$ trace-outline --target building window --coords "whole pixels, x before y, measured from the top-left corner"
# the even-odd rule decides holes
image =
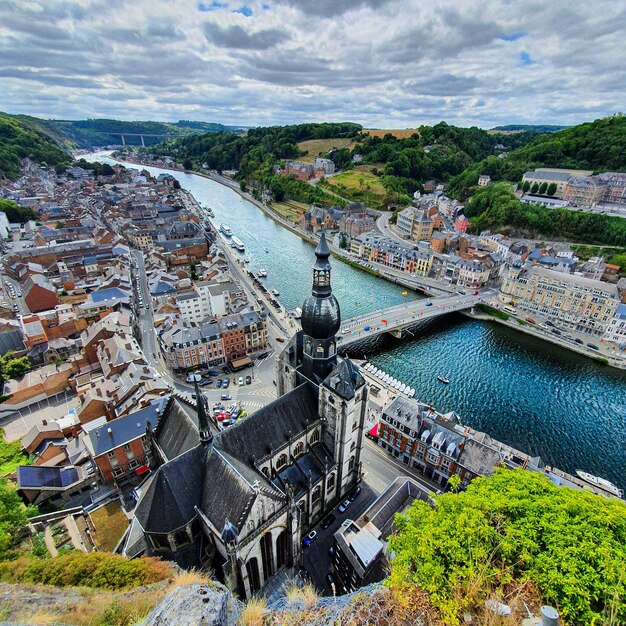
[[[316,430],[312,433],[311,438],[311,443],[316,443],[320,441],[320,434],[319,430]]]
[[[134,455],[135,456],[130,444],[126,444],[124,447],[125,452],[129,460],[134,459]]]
[[[276,465],[277,469],[280,469],[287,465],[287,455],[283,453],[278,457]]]
[[[113,477],[118,477],[123,476],[124,472],[125,471],[121,468],[116,468],[118,469],[114,469],[112,473],[113,475]]]
[[[354,469],[355,460],[355,456],[352,456],[349,461],[349,465],[348,470],[351,471]]]
[[[116,456],[114,451],[110,451],[107,455],[110,464],[112,468],[115,468],[119,466],[119,462]]]
[[[335,474],[333,473],[328,477],[327,484],[326,486],[329,491],[333,489],[335,485]]]
[[[350,451],[354,451],[356,447],[356,442],[352,441],[351,445],[350,446]]]
[[[321,486],[318,485],[313,491],[312,502],[315,503],[320,499],[321,495]]]
[[[303,454],[304,450],[304,446],[302,442],[299,442],[296,446],[294,450],[294,458],[297,458]]]

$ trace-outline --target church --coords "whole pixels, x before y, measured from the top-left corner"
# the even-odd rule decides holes
[[[297,566],[301,561],[302,538],[360,481],[367,387],[357,367],[348,359],[338,360],[336,335],[340,327],[340,306],[331,289],[330,251],[323,234],[315,251],[312,292],[302,306],[301,328],[277,358],[277,384],[279,396],[275,401],[214,436],[210,429],[206,403],[197,388],[198,411],[186,411],[179,401],[169,401],[155,428],[147,433],[156,470],[141,490],[131,534],[146,544],[145,553],[175,561],[184,568],[199,567],[213,570],[218,578],[242,598],[252,597],[280,568]]]

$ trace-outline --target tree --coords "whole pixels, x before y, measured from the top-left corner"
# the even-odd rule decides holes
[[[28,517],[32,516],[37,514],[37,509],[31,506],[26,507],[17,493],[16,490],[10,487],[5,479],[0,479],[0,561],[9,558],[13,549],[17,546],[20,538],[20,532],[26,525]]]
[[[547,181],[546,183],[545,181],[541,183],[541,184],[538,191],[540,195],[545,195],[548,187]]]
[[[390,548],[394,555],[389,582],[399,590],[415,588],[427,593],[442,622],[448,624],[459,624],[463,613],[481,608],[487,598],[503,596],[523,587],[537,588],[543,602],[558,607],[565,624],[626,623],[626,502],[615,499],[604,498],[585,491],[556,486],[546,477],[536,472],[498,468],[493,476],[474,479],[465,492],[437,496],[435,507],[416,499],[406,514],[396,516],[397,535],[390,538]]]
[[[532,194],[536,194],[538,192],[539,186],[537,182],[533,183],[530,189],[530,190]]]
[[[522,182],[522,190],[525,194],[526,193],[530,190],[531,185],[529,181],[527,180]]]
[[[65,222],[61,221],[57,221],[55,225],[55,229],[60,229],[65,228],[66,225]]]
[[[347,247],[347,240],[345,236],[346,235],[342,235],[340,239],[339,245],[340,249],[346,249]]]
[[[183,161],[183,166],[185,170],[191,170],[193,166],[191,159],[187,158],[186,157]]]
[[[557,190],[557,184],[553,182],[548,185],[546,194],[551,197],[554,196]]]
[[[14,351],[9,351],[0,357],[0,378],[3,380],[9,380],[21,376],[30,370],[31,366],[27,357],[14,358]]]

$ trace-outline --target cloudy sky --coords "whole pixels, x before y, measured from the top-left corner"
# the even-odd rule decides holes
[[[379,128],[404,128],[444,120],[454,124],[488,127],[505,123],[578,123],[626,109],[626,3],[622,0],[276,0],[168,0],[0,0],[0,111],[58,118],[112,117],[121,119],[164,120],[192,119],[247,125],[322,120],[348,120]]]

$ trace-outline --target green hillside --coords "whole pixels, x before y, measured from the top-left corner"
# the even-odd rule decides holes
[[[559,131],[567,128],[567,126],[559,125],[536,124],[532,125],[518,124],[508,124],[510,125],[497,126],[492,129],[494,131],[521,132],[529,132],[534,131],[544,133],[549,133]]]
[[[0,174],[8,178],[16,178],[20,173],[20,159],[28,158],[39,164],[57,165],[71,161],[71,157],[55,142],[55,138],[45,133],[43,129],[31,123],[25,123],[17,117],[0,113]]]
[[[505,158],[490,156],[470,165],[450,182],[449,194],[462,200],[469,196],[476,185],[480,174],[488,174],[493,181],[505,181],[519,182],[524,172],[540,167],[578,168],[599,171],[626,171],[626,117],[621,114],[616,115],[562,130],[558,132],[540,135],[530,143],[513,151]]]

